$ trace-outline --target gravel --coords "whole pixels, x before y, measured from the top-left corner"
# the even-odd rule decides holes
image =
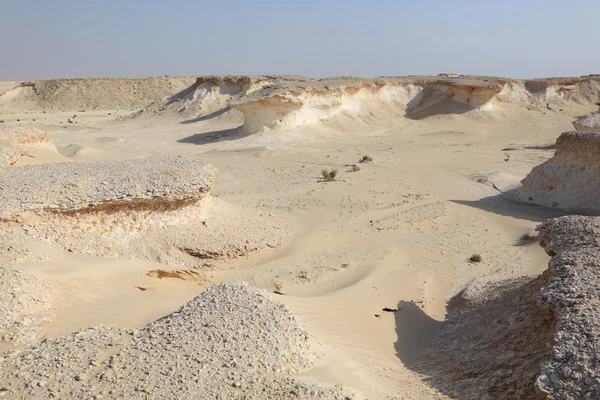
[[[291,377],[314,366],[319,357],[310,345],[311,339],[299,322],[284,305],[274,301],[264,292],[241,282],[228,282],[213,286],[177,311],[139,330],[127,330],[94,326],[68,336],[43,341],[5,359],[0,370],[0,394],[12,399],[47,398],[76,399],[149,399],[351,399],[355,395],[347,389],[337,386],[327,386]]]
[[[600,217],[567,216],[546,221],[537,228],[542,236],[542,243],[547,251],[552,257],[548,270],[552,277],[548,285],[541,290],[540,299],[551,306],[555,314],[557,322],[552,347],[552,357],[542,363],[542,372],[537,381],[537,387],[551,399],[600,399],[600,268]]]

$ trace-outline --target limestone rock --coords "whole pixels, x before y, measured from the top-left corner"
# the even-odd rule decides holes
[[[557,139],[556,151],[553,157],[544,163],[535,167],[523,181],[518,195],[519,200],[528,203],[541,205],[575,213],[594,214],[600,214],[600,133],[582,132],[565,132]]]

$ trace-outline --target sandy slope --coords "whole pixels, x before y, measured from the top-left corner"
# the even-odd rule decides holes
[[[551,145],[562,131],[569,130],[574,117],[594,110],[594,104],[570,104],[556,110],[527,110],[510,104],[500,115],[437,115],[417,120],[367,124],[360,129],[343,129],[354,124],[348,119],[325,124],[309,124],[286,131],[285,135],[243,135],[229,130],[241,125],[236,112],[187,124],[168,118],[120,119],[113,109],[77,113],[76,124],[65,123],[72,113],[56,113],[8,108],[1,112],[9,125],[17,124],[16,119],[35,119],[48,133],[64,159],[82,161],[126,159],[163,155],[186,155],[206,161],[219,169],[212,195],[265,216],[284,217],[295,227],[292,237],[281,246],[202,268],[209,282],[193,280],[185,273],[161,279],[147,274],[154,270],[172,270],[172,266],[141,260],[109,259],[47,250],[47,261],[19,263],[23,274],[40,277],[57,290],[51,304],[57,317],[45,333],[50,336],[63,335],[97,322],[124,328],[140,327],[172,311],[206,289],[208,284],[239,279],[275,293],[271,297],[286,304],[318,342],[325,357],[301,376],[355,388],[359,398],[453,399],[415,366],[437,335],[446,314],[447,301],[475,280],[497,280],[541,273],[549,258],[540,247],[524,245],[518,238],[544,219],[560,212],[504,200],[494,188],[478,181],[496,171],[522,178],[536,165],[552,157]],[[323,168],[339,169],[337,181],[323,182],[320,175]],[[483,263],[469,263],[472,253],[482,254]],[[372,157],[374,162],[358,164],[364,153]],[[360,171],[350,172],[352,163],[360,166]]]

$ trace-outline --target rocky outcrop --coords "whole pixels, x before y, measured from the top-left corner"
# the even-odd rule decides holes
[[[366,125],[397,125],[402,122],[442,115],[459,115],[479,117],[493,117],[509,103],[519,103],[525,111],[543,110],[569,103],[589,104],[595,100],[600,92],[600,81],[596,78],[563,78],[525,81],[502,78],[468,76],[452,77],[426,77],[413,76],[409,77],[363,79],[347,77],[297,81],[278,81],[265,85],[261,88],[231,100],[230,106],[244,113],[245,121],[241,129],[246,135],[273,131],[286,131],[302,126],[319,124],[329,126],[348,122],[347,127]]]
[[[600,132],[600,110],[577,118],[573,123],[574,126],[577,131]]]
[[[174,266],[198,267],[221,258],[236,257],[258,249],[279,244],[286,235],[280,218],[263,216],[208,196],[217,171],[211,166],[195,159],[179,157],[165,157],[134,160],[86,163],[55,163],[35,165],[0,170],[0,202],[4,205],[0,211],[0,236],[42,241],[68,251],[92,255],[150,259]]]
[[[31,146],[44,147],[56,151],[56,147],[49,142],[49,138],[46,132],[40,129],[23,126],[12,126],[8,127],[0,127],[0,168],[16,164],[21,158],[27,154],[27,148]]]
[[[600,214],[600,164],[599,160],[600,152],[600,134],[584,132],[567,132],[560,135],[556,144],[556,151],[553,157],[544,163],[535,167],[521,183],[522,185],[518,193],[518,199],[524,202],[555,208],[573,213]]]
[[[208,193],[216,175],[216,170],[211,166],[195,159],[180,157],[164,157],[135,160],[115,161],[103,161],[91,163],[52,163],[0,170],[0,202],[4,205],[0,211],[0,220],[17,219],[24,213],[42,212],[47,213],[74,213],[84,211],[152,206],[159,204],[168,206],[198,200]]]
[[[10,398],[50,398],[73,399],[89,398],[130,399],[161,398],[194,399],[203,398],[318,399],[352,399],[354,394],[341,387],[327,387],[315,382],[294,379],[290,376],[312,367],[319,356],[310,344],[309,335],[285,306],[273,300],[264,292],[239,281],[215,285],[173,313],[139,330],[121,330],[97,326],[63,337],[44,341],[6,359],[0,370],[0,394],[5,394]]]
[[[156,115],[163,117],[190,118],[202,118],[226,109],[232,101],[246,95],[251,92],[278,80],[284,80],[286,77],[254,76],[201,76],[189,87],[165,100],[160,100],[153,103],[131,116],[133,118]]]
[[[556,322],[550,355],[541,365],[541,373],[537,380],[537,388],[550,399],[561,399],[570,398],[591,399],[600,398],[600,271],[597,267],[600,263],[600,217],[567,216],[547,221],[537,228],[541,235],[541,242],[552,259],[547,273],[551,276],[548,283],[540,290],[539,299],[551,308]]]

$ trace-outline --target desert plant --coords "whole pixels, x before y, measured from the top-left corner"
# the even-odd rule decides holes
[[[373,160],[373,158],[367,155],[365,155],[358,161],[361,163],[372,162]]]
[[[337,169],[328,170],[326,169],[321,170],[323,178],[326,181],[334,181],[337,175],[338,171]]]
[[[357,172],[361,170],[361,168],[357,165],[352,165],[351,169],[349,170],[352,172]]]
[[[483,259],[481,255],[477,254],[473,254],[469,259],[471,262],[476,263],[482,262]]]

